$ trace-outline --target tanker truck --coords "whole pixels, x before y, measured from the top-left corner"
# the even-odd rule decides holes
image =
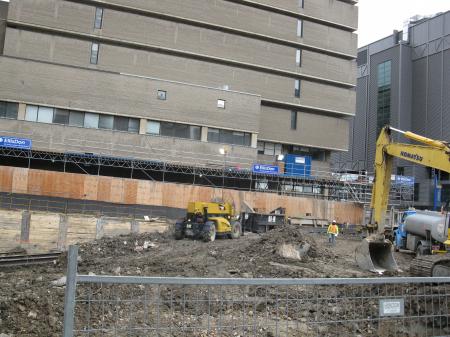
[[[412,274],[420,276],[450,276],[450,255],[448,249],[450,249],[449,216],[440,212],[410,210],[405,212],[401,222],[395,232],[395,250],[403,249],[415,252],[417,257],[411,263],[410,270]]]

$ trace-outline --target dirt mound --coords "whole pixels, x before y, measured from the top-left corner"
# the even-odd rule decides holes
[[[265,233],[261,235],[257,244],[250,246],[247,252],[258,256],[262,255],[268,257],[271,255],[274,256],[278,254],[278,250],[281,245],[292,245],[300,247],[309,246],[309,250],[305,253],[305,257],[315,258],[319,256],[319,250],[324,251],[319,248],[313,237],[303,234],[300,230],[298,226],[292,225],[286,225]]]

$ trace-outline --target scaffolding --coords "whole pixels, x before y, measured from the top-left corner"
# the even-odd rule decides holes
[[[366,172],[350,173],[328,170],[312,170],[306,175],[265,174],[255,173],[246,168],[230,167],[224,162],[222,167],[211,167],[203,165],[184,165],[176,162],[172,162],[108,156],[89,153],[65,153],[18,149],[2,147],[0,151],[0,156],[3,165],[15,166],[64,172],[93,175],[110,176],[125,178],[198,185],[211,187],[263,192],[294,196],[304,196],[322,199],[361,203],[366,206],[370,203],[373,175]],[[391,189],[390,206],[406,207],[411,206],[414,194],[414,186],[394,183]]]

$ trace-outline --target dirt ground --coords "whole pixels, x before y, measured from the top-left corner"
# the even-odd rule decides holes
[[[359,242],[357,238],[339,236],[335,247],[329,246],[326,236],[293,226],[288,226],[282,230],[277,230],[260,235],[249,233],[237,240],[221,239],[208,243],[187,239],[175,242],[170,233],[108,238],[80,246],[79,253],[80,257],[79,274],[94,273],[98,275],[179,276],[190,277],[298,278],[361,277],[378,277],[370,272],[361,271],[357,266],[354,259],[354,251]],[[62,335],[64,287],[50,283],[65,275],[66,267],[64,255],[56,264],[5,269],[0,269],[0,336],[16,337],[20,336],[53,337]],[[277,251],[281,243],[308,244],[310,248],[307,255],[300,261],[282,258]],[[402,253],[395,253],[400,266],[406,269],[412,256]],[[407,272],[400,271],[399,276],[407,276]],[[148,248],[141,248],[147,240]]]

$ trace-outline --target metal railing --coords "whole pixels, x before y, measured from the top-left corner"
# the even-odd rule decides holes
[[[450,278],[294,279],[224,279],[116,276],[77,275],[77,248],[72,246],[69,251],[69,258],[65,300],[64,337],[85,336],[266,336],[280,337],[285,336],[366,336],[388,337],[393,336],[450,336]]]

